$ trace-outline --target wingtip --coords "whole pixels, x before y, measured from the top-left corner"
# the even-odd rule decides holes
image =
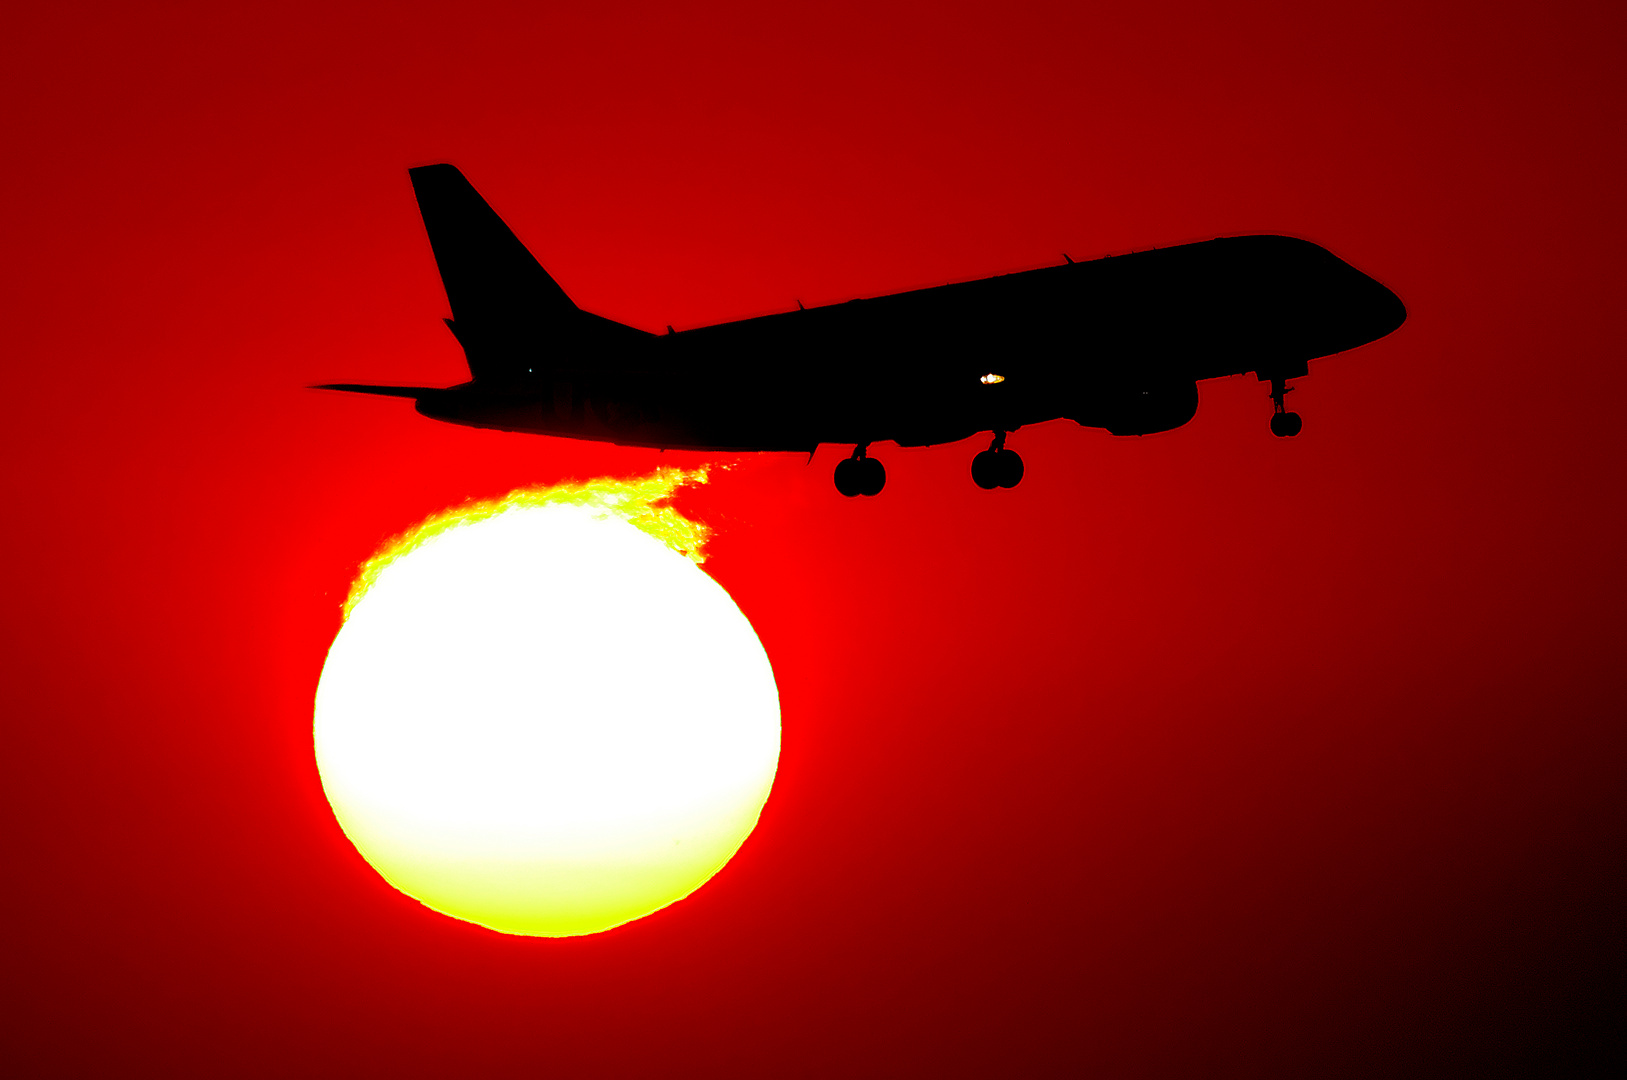
[[[416,399],[427,393],[433,393],[435,388],[415,386],[400,386],[361,384],[320,384],[308,387],[310,389],[325,390],[393,397]]]

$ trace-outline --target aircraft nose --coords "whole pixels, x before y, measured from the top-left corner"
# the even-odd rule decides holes
[[[1366,319],[1370,326],[1371,340],[1386,336],[1400,327],[1407,319],[1407,311],[1403,302],[1394,292],[1379,282],[1369,277],[1366,282],[1365,296],[1361,305]]]

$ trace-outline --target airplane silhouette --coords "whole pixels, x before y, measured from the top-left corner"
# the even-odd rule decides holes
[[[821,442],[855,445],[834,473],[843,495],[876,495],[885,484],[885,470],[867,449],[880,440],[913,447],[947,443],[990,431],[993,442],[972,460],[973,481],[985,489],[1016,486],[1024,466],[1006,436],[1024,425],[1061,418],[1129,437],[1176,429],[1196,415],[1199,381],[1252,373],[1270,385],[1275,436],[1297,436],[1302,419],[1284,408],[1287,381],[1307,374],[1307,361],[1354,348],[1390,334],[1406,320],[1406,310],[1395,293],[1312,242],[1274,234],[1236,236],[1047,268],[771,315],[657,335],[580,310],[454,166],[440,163],[408,170],[454,317],[445,322],[465,351],[472,380],[447,388],[327,383],[321,389],[410,398],[424,416],[461,425],[667,449],[812,452]]]

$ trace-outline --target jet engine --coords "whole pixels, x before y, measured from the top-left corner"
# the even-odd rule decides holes
[[[1084,394],[1084,403],[1070,412],[1069,418],[1084,426],[1105,428],[1115,436],[1144,435],[1178,428],[1194,418],[1198,405],[1198,390],[1195,382],[1173,381],[1138,385],[1133,384],[1098,388],[1095,392]]]

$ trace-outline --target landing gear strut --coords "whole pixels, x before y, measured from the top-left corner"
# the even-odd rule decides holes
[[[851,457],[838,463],[834,475],[835,485],[841,494],[848,497],[878,495],[883,488],[886,480],[885,469],[880,461],[867,456],[868,443],[857,445]]]
[[[1270,429],[1276,437],[1292,437],[1298,435],[1302,429],[1302,419],[1297,413],[1284,411],[1284,395],[1294,389],[1286,385],[1286,378],[1274,377],[1271,381],[1271,397],[1274,403],[1274,414],[1270,423]]]
[[[1013,488],[1022,480],[1024,470],[1023,463],[1017,452],[1005,448],[1006,432],[996,430],[989,449],[976,455],[972,463],[972,474],[974,481],[979,487],[987,490],[998,487]]]

